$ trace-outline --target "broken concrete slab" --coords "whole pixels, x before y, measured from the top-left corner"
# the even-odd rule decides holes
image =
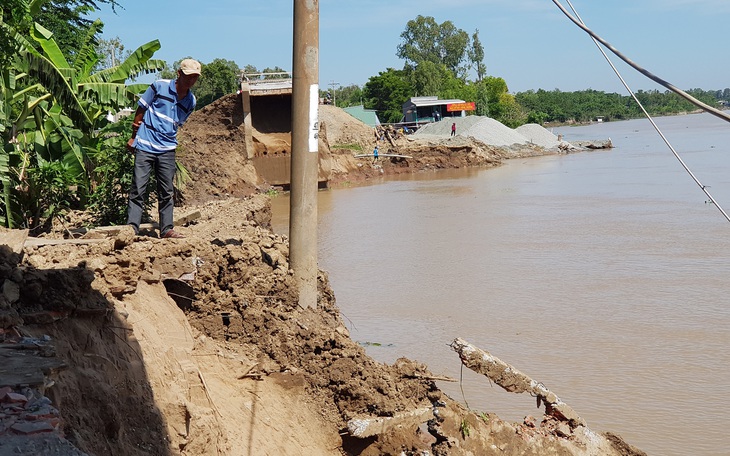
[[[394,428],[412,427],[415,431],[422,423],[426,422],[434,417],[432,407],[427,407],[397,414],[392,417],[379,417],[359,418],[350,420],[347,425],[349,433],[354,437],[363,438],[383,434]]]
[[[11,387],[28,386],[35,387],[44,385],[45,377],[54,371],[66,367],[65,363],[59,359],[51,357],[44,357],[31,350],[22,350],[5,348],[0,345],[0,387],[8,386]]]
[[[510,392],[521,393],[526,392],[538,398],[538,407],[542,401],[545,405],[546,409],[545,413],[558,419],[569,423],[571,427],[586,425],[585,421],[569,406],[562,401],[557,395],[548,389],[541,383],[534,380],[507,363],[494,356],[490,353],[473,345],[462,339],[458,338],[451,343],[452,349],[458,353],[463,364],[475,372],[485,375],[495,383]]]

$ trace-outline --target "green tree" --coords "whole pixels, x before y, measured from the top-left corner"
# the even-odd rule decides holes
[[[242,69],[244,75],[248,80],[279,79],[288,79],[291,77],[291,73],[277,66],[272,67],[267,67],[259,71],[255,65],[247,64]],[[263,74],[268,73],[270,74]]]
[[[406,28],[400,35],[402,41],[397,48],[397,56],[405,60],[407,65],[414,67],[425,61],[444,65],[457,76],[463,76],[464,72],[463,64],[469,42],[469,35],[464,31],[455,27],[451,21],[446,21],[441,24],[437,23],[433,17],[426,17],[419,15],[413,20],[408,21]]]
[[[33,23],[33,17],[40,15],[41,6],[49,0],[4,0],[0,6],[0,24],[4,25],[0,29],[0,68],[8,68],[16,56],[20,49],[20,40],[28,37],[30,29]]]
[[[270,73],[263,76],[264,79],[289,79],[290,75],[287,71],[277,66],[271,68],[267,67],[260,72],[263,73]]]
[[[497,111],[492,117],[510,128],[515,128],[525,123],[527,118],[526,114],[519,104],[516,101],[514,95],[507,93],[502,93],[496,106],[495,110]]]
[[[115,0],[42,0],[38,2],[42,4],[38,13],[33,16],[34,20],[51,32],[64,55],[73,56],[81,49],[86,40],[86,36],[94,21],[87,17],[94,11],[99,10],[101,5],[110,5],[113,11],[121,5]]]
[[[409,73],[410,79],[416,95],[427,96],[438,95],[442,93],[446,81],[453,76],[445,65],[427,61],[422,61]]]
[[[479,84],[483,87],[481,97],[485,97],[489,116],[512,128],[519,126],[525,122],[527,116],[525,111],[517,101],[514,96],[508,93],[508,87],[505,79],[498,77],[488,76]],[[477,109],[479,110],[482,101],[477,101]]]
[[[374,76],[370,78],[363,88],[363,95],[365,103],[365,108],[376,110],[380,119],[385,122],[397,122],[401,120],[402,116],[402,106],[414,92],[412,85],[409,83],[407,72],[390,68],[384,72],[380,72],[378,76]]]
[[[99,61],[97,65],[98,70],[110,68],[115,66],[120,62],[125,60],[131,52],[127,51],[118,36],[110,39],[99,39],[96,48],[96,52],[99,57]]]
[[[179,64],[182,60],[177,60],[172,66],[166,61],[164,67],[158,72],[157,79],[175,79],[177,76],[177,68],[179,68]]]
[[[476,115],[483,116],[489,116],[490,112],[489,105],[490,105],[489,96],[489,92],[487,84],[483,81],[480,81],[475,84],[476,86],[476,95],[475,99],[476,109]]]
[[[249,79],[251,79],[252,78],[246,75],[248,75],[260,73],[258,69],[253,65],[249,64],[248,64],[243,67],[243,76]]]
[[[484,49],[478,36],[479,30],[477,29],[472,36],[471,45],[470,49],[468,51],[468,55],[471,66],[475,71],[477,75],[477,82],[480,82],[486,75],[486,66],[483,62],[484,58]]]
[[[234,93],[238,89],[240,73],[239,67],[235,62],[217,58],[208,64],[202,65],[200,78],[196,85],[194,92],[197,99],[197,110],[209,104],[227,94]]]
[[[358,85],[354,84],[350,84],[350,85],[342,87],[335,90],[336,94],[337,103],[339,107],[347,107],[363,105],[363,91]]]

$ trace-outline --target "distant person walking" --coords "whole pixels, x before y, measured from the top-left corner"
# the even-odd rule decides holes
[[[151,172],[154,170],[157,183],[160,238],[180,238],[185,237],[173,230],[174,187],[173,182],[176,170],[175,150],[177,146],[177,129],[184,123],[195,108],[196,99],[190,89],[197,81],[201,72],[201,64],[193,59],[183,59],[180,64],[176,80],[158,80],[152,83],[138,101],[138,107],[134,116],[132,136],[127,143],[127,149],[135,155],[132,186],[129,192],[128,217],[127,223],[138,233],[144,209],[144,201]]]
[[[451,135],[452,137],[455,136],[456,132],[456,123],[454,122],[451,127]]]
[[[379,147],[376,145],[373,151],[373,162],[371,163],[375,164],[379,159]]]

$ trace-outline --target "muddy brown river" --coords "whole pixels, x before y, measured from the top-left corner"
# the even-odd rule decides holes
[[[521,421],[527,415],[539,415],[532,397],[508,393],[461,366],[449,343],[458,336],[494,354],[548,387],[579,413],[593,430],[614,432],[651,455],[729,455],[725,403],[730,391],[730,225],[680,165],[645,119],[554,130],[569,140],[612,138],[614,150],[514,160],[496,169],[443,171],[319,193],[319,266],[329,273],[338,304],[354,338],[376,359],[389,364],[401,356],[427,363],[434,374],[463,379],[460,383],[439,383],[442,390],[473,409],[494,412],[506,419]],[[730,125],[705,114],[657,119],[658,124],[694,173],[722,206],[730,206]],[[287,232],[288,196],[282,195],[273,199],[275,231]]]

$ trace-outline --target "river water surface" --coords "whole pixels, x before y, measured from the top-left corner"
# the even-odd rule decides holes
[[[462,366],[448,344],[458,336],[490,352],[550,388],[583,417],[594,431],[612,431],[651,455],[730,455],[725,403],[730,397],[730,225],[677,161],[646,119],[553,130],[568,140],[612,138],[614,150],[510,160],[497,169],[445,171],[377,181],[372,185],[319,192],[319,266],[328,272],[340,308],[353,339],[363,344],[373,358],[390,364],[401,356],[427,363],[433,373],[463,379],[462,383],[438,383],[447,394],[476,410],[494,412],[504,419],[521,421],[526,415],[541,416],[532,397],[508,393]],[[656,119],[664,134],[721,206],[730,208],[730,125],[705,114]],[[275,232],[287,233],[289,198],[284,194],[273,199]]]

